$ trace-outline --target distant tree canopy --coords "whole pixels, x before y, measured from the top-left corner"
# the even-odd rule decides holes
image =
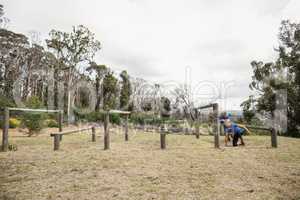
[[[123,109],[127,110],[129,106],[130,97],[132,93],[130,80],[127,71],[125,71],[125,70],[121,72],[120,76],[122,80],[121,84],[120,99],[120,108]]]
[[[272,115],[276,108],[276,95],[278,91],[283,90],[287,91],[287,108],[288,126],[287,135],[296,136],[300,137],[300,24],[294,23],[284,19],[279,30],[279,36],[280,46],[276,50],[278,53],[278,57],[274,62],[264,63],[260,61],[254,61],[251,63],[253,71],[252,81],[250,85],[250,89],[257,92],[258,96],[255,98],[251,97],[242,104],[244,112],[250,121],[253,116],[253,112],[268,112]]]
[[[104,101],[103,106],[105,110],[115,109],[117,105],[117,99],[118,87],[117,87],[118,82],[117,78],[113,75],[113,72],[108,72],[105,76],[103,82],[103,95]]]

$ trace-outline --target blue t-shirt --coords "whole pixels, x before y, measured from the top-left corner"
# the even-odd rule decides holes
[[[242,135],[244,131],[244,129],[239,127],[235,123],[231,123],[233,124],[229,127],[224,126],[224,129],[225,133],[231,133],[233,134]]]

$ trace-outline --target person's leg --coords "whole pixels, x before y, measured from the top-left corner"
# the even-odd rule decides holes
[[[225,137],[224,140],[225,146],[229,145],[226,143],[228,143],[228,139],[229,137],[228,133],[225,133]]]
[[[234,134],[233,137],[233,141],[232,139],[233,145],[234,146],[239,146],[237,144],[239,136],[237,135],[239,134]]]
[[[245,130],[243,128],[241,132],[239,135],[239,137],[241,141],[241,145],[245,145],[242,135],[244,134]]]
[[[239,137],[241,141],[241,145],[245,145],[242,135],[239,136]]]

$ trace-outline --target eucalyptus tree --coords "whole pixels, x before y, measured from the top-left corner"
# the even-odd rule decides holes
[[[129,76],[126,70],[125,70],[120,73],[121,80],[122,79],[121,83],[120,100],[120,108],[123,109],[128,110],[130,99],[130,97],[132,93],[131,85]]]
[[[46,40],[48,46],[55,54],[59,62],[55,73],[59,73],[59,71],[63,71],[65,80],[64,85],[64,109],[68,116],[70,115],[71,95],[71,87],[76,81],[80,76],[80,71],[82,70],[82,66],[90,63],[93,59],[96,53],[101,47],[99,41],[95,39],[95,35],[86,27],[82,25],[75,27],[75,25],[70,33],[61,31],[53,30],[49,33],[50,39]]]
[[[279,30],[279,40],[280,44],[278,49],[275,50],[278,52],[278,58],[273,62],[264,63],[260,61],[254,61],[251,63],[253,71],[252,81],[250,85],[250,89],[257,92],[256,98],[251,97],[241,105],[245,107],[244,111],[249,112],[250,108],[258,112],[266,112],[273,116],[273,112],[277,109],[276,96],[278,91],[282,90],[286,90],[287,94],[287,100],[286,104],[288,125],[287,134],[294,136],[300,136],[300,63],[300,24],[294,23],[284,19]],[[253,105],[249,105],[250,102]]]
[[[100,110],[100,106],[103,94],[103,79],[109,71],[109,69],[104,65],[99,65],[94,62],[91,62],[89,68],[88,66],[87,70],[93,78],[94,76],[94,82],[96,94],[96,100],[95,111],[99,111]]]

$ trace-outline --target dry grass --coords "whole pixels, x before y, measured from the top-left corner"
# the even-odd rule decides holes
[[[213,149],[213,136],[201,136],[198,141],[194,136],[172,135],[167,135],[167,150],[159,150],[159,135],[151,133],[142,133],[131,135],[129,142],[124,142],[124,136],[112,133],[111,140],[111,150],[103,152],[103,137],[98,135],[96,143],[92,143],[90,135],[83,134],[64,136],[60,151],[53,152],[52,140],[48,134],[32,138],[19,136],[10,137],[10,142],[18,145],[18,151],[12,152],[0,153],[0,199],[18,199],[22,200],[31,199],[41,200],[46,199],[81,199],[175,199],[278,199],[300,199],[300,139],[279,137],[279,149],[270,149],[270,138],[263,136],[253,136],[245,137],[247,147],[229,147],[218,149]]]

